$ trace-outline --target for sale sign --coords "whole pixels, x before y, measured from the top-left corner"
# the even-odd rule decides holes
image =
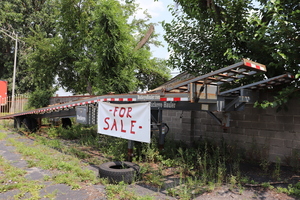
[[[98,133],[130,140],[143,142],[150,143],[150,102],[145,103],[125,104],[115,104],[104,102],[99,102],[98,107]]]

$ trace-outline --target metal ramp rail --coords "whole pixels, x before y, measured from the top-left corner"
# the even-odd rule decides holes
[[[236,88],[225,91],[219,93],[219,95],[224,96],[232,96],[241,94],[241,90],[246,89],[256,90],[268,88],[268,89],[272,89],[274,87],[272,86],[280,85],[284,83],[288,83],[294,80],[294,76],[288,73],[286,74],[280,75],[275,77],[264,80],[250,84]]]
[[[189,89],[189,84],[191,83],[219,85],[243,78],[246,76],[250,76],[255,74],[258,72],[266,72],[266,66],[246,59],[243,59],[242,61],[227,67],[211,72],[207,74],[181,81],[170,83],[151,91],[152,92],[163,89],[164,91],[169,92],[176,89],[179,90],[184,91]]]

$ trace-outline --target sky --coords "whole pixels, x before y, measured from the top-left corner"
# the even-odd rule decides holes
[[[143,15],[143,11],[147,9],[148,13],[153,17],[150,21],[157,24],[158,25],[153,28],[155,28],[155,32],[161,34],[158,38],[159,42],[160,40],[164,46],[165,47],[156,47],[153,45],[151,45],[151,51],[154,57],[165,59],[169,58],[169,54],[167,48],[167,44],[165,40],[163,38],[163,34],[165,33],[161,25],[161,24],[158,23],[163,21],[170,22],[171,22],[172,18],[172,16],[168,9],[169,9],[168,6],[173,6],[174,4],[173,0],[160,0],[156,1],[152,0],[136,0],[136,3],[140,5],[141,10],[137,13],[136,17],[139,18],[144,18]],[[73,93],[66,92],[61,88],[55,93],[61,96],[71,96],[72,94]],[[173,71],[172,74],[173,75],[177,73],[176,71]]]
[[[160,0],[156,1],[152,0],[136,0],[136,3],[140,5],[141,6],[139,7],[143,9],[137,13],[137,17],[143,18],[143,13],[142,15],[143,10],[147,10],[148,12],[152,17],[151,22],[159,24],[155,27],[155,32],[160,34],[158,40],[162,42],[164,46],[165,47],[159,47],[151,46],[151,50],[153,54],[153,57],[156,57],[166,59],[170,56],[167,50],[167,45],[166,41],[164,41],[163,37],[164,31],[162,27],[158,22],[166,21],[167,22],[171,22],[172,18],[172,16],[170,12],[169,11],[169,6],[173,6],[174,4],[173,0]]]

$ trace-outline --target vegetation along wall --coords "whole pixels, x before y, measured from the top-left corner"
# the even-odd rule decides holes
[[[203,140],[207,140],[218,143],[223,142],[230,146],[234,146],[241,150],[244,155],[250,159],[265,159],[266,161],[277,162],[280,158],[280,162],[285,165],[298,166],[300,158],[300,108],[299,99],[291,99],[287,104],[287,110],[283,109],[277,112],[275,108],[269,108],[265,109],[259,108],[254,108],[254,104],[247,104],[244,110],[231,112],[231,116],[230,127],[225,130],[210,116],[206,112],[198,111],[183,111],[163,110],[163,117],[164,121],[171,128],[167,137],[187,143],[191,145]],[[265,99],[272,99],[272,94],[264,92],[261,96]],[[218,117],[222,117],[222,113],[215,113]]]

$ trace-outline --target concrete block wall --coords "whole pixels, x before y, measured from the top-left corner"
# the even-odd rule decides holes
[[[276,162],[279,157],[283,164],[289,165],[296,155],[300,156],[300,99],[292,99],[287,103],[288,111],[282,110],[276,113],[276,108],[270,108],[264,109],[258,108],[254,108],[252,104],[246,105],[244,110],[231,112],[231,116],[230,127],[225,130],[210,116],[206,112],[198,111],[185,111],[163,110],[163,120],[169,125],[170,129],[168,137],[172,137],[173,139],[183,141],[188,144],[191,144],[196,141],[206,139],[216,142],[224,141],[230,145],[235,145],[243,150],[245,154],[253,159],[267,159],[272,162]],[[271,95],[268,93],[264,93],[262,99],[272,99]],[[214,113],[220,118],[222,118],[222,113]]]

